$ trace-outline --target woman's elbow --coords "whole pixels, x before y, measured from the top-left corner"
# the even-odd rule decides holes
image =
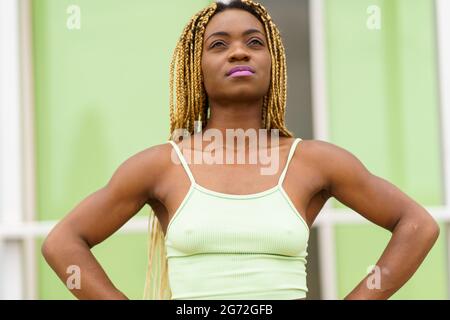
[[[81,241],[69,230],[60,226],[56,226],[46,237],[43,242],[41,246],[41,252],[44,258],[48,261],[54,257],[60,256],[66,249],[72,246],[72,244],[77,244]]]
[[[436,221],[433,217],[429,223],[430,224],[429,229],[429,233],[432,238],[432,239],[437,240],[439,236],[440,232],[440,227],[437,221]]]
[[[423,237],[424,237],[434,244],[437,239],[438,239],[440,232],[440,227],[437,221],[429,214],[426,218],[421,220],[418,224],[417,226],[417,230],[420,230]]]
[[[424,208],[420,208],[420,210],[414,211],[408,211],[412,214],[405,216],[406,225],[409,225],[413,227],[414,234],[417,236],[424,237],[434,242],[438,239],[440,232],[440,227],[438,223],[434,217]]]
[[[48,261],[53,256],[57,255],[57,253],[60,249],[60,241],[57,240],[55,235],[52,231],[51,233],[47,235],[43,242],[41,246],[41,253],[46,260]]]

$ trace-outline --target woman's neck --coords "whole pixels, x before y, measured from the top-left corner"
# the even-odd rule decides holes
[[[207,130],[213,128],[221,131],[225,137],[226,129],[235,129],[233,130],[241,129],[245,131],[252,129],[258,132],[262,127],[261,114],[262,116],[262,101],[256,101],[254,102],[241,102],[223,103],[216,102],[210,103],[210,117],[207,122],[207,125],[201,129]]]

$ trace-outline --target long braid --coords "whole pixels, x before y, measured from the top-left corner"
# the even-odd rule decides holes
[[[214,10],[208,10],[199,22],[198,28],[198,32],[195,38],[194,66],[195,92],[195,109],[194,111],[195,119],[203,123],[204,117],[204,107],[206,99],[206,96],[203,92],[204,90],[202,82],[201,64],[201,60],[203,48],[203,41],[206,25],[214,12]]]
[[[203,46],[203,38],[206,27],[218,4],[214,3],[193,16],[190,21],[186,26],[180,38],[172,61],[170,70],[171,74],[170,92],[173,102],[173,94],[174,88],[173,79],[176,78],[176,93],[175,102],[170,104],[171,121],[170,126],[170,137],[175,129],[187,129],[192,135],[194,127],[194,122],[197,120],[205,121],[206,92],[203,87],[201,69],[201,57]]]

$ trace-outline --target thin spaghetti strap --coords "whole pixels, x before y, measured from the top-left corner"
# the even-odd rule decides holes
[[[278,186],[281,186],[283,182],[289,165],[290,161],[294,154],[296,147],[296,145],[303,139],[299,138],[296,138],[292,144],[290,148],[290,149],[287,161],[282,173],[280,177],[278,182]]]
[[[169,139],[169,143],[171,143],[179,158],[181,163],[187,174],[192,184],[195,184],[195,180],[191,171],[181,151],[178,146],[174,141],[170,140]]]

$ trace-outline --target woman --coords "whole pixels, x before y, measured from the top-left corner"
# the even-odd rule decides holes
[[[392,232],[392,238],[377,263],[381,274],[381,285],[373,289],[364,278],[345,299],[387,299],[399,289],[415,272],[439,236],[438,225],[425,209],[389,182],[371,174],[357,158],[347,151],[327,142],[294,138],[284,124],[286,96],[286,65],[284,48],[277,27],[263,6],[249,0],[215,3],[197,13],[186,26],[178,42],[171,65],[170,136],[169,142],[151,147],[131,157],[119,167],[106,186],[86,198],[55,227],[45,240],[42,251],[47,261],[62,280],[66,281],[68,264],[77,264],[82,272],[81,289],[72,289],[73,295],[83,299],[127,299],[125,295],[115,287],[89,250],[111,235],[147,204],[155,211],[151,221],[149,267],[146,288],[148,294],[150,284],[158,291],[151,294],[152,298],[193,299],[305,299],[308,290],[306,283],[306,260],[309,231],[324,204],[330,197],[334,197],[372,222]],[[220,160],[223,150],[229,156],[241,151],[247,157],[268,153],[272,170],[264,172],[261,164],[210,162],[213,155]],[[248,133],[275,132],[280,135],[249,134],[250,147],[239,139]],[[234,149],[235,137],[223,140],[230,129],[236,129],[239,143]],[[208,143],[213,135],[216,139],[212,149]],[[191,161],[199,155],[201,161]],[[176,135],[183,135],[181,143]]]

